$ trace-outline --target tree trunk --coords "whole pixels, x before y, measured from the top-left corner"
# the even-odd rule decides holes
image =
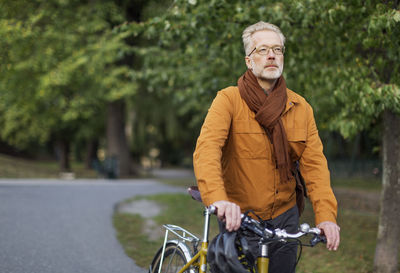
[[[93,167],[93,161],[98,160],[97,152],[99,145],[99,141],[97,140],[89,140],[87,144],[87,147],[85,161],[85,165],[87,169],[92,169]]]
[[[386,110],[383,117],[384,128],[383,135],[383,186],[381,198],[381,206],[377,242],[374,261],[374,272],[379,273],[398,273],[398,257],[399,247],[400,227],[399,223],[400,215],[400,131],[400,116],[390,111]]]
[[[59,161],[60,171],[63,172],[69,172],[71,171],[70,166],[69,154],[70,152],[70,145],[69,141],[65,140],[58,140],[56,143],[56,147],[58,159]]]
[[[131,164],[130,155],[125,132],[125,103],[123,100],[108,103],[107,124],[107,157],[110,159],[115,159],[117,163],[117,171],[116,176],[118,177],[123,176],[121,177],[128,176],[131,172]]]

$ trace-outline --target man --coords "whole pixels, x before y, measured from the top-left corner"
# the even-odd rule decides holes
[[[210,108],[201,130],[194,154],[194,169],[203,201],[207,206],[212,204],[218,208],[218,219],[224,219],[228,231],[237,230],[240,226],[240,213],[251,209],[264,220],[277,227],[284,228],[289,232],[297,232],[299,213],[296,206],[295,179],[293,175],[295,162],[299,162],[300,171],[305,180],[308,193],[314,209],[316,224],[327,237],[327,249],[337,250],[340,239],[339,233],[340,229],[336,224],[337,203],[330,186],[330,176],[315,122],[311,106],[300,96],[287,88],[282,74],[284,62],[285,37],[277,26],[262,21],[245,29],[242,36],[246,55],[245,60],[248,70],[239,78],[237,87],[229,87],[219,91]],[[271,256],[269,272],[293,272],[297,247]]]

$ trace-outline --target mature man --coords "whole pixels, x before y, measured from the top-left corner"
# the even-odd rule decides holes
[[[295,167],[294,162],[298,161],[301,173],[306,183],[307,191],[313,206],[317,226],[322,229],[327,238],[327,249],[336,251],[340,242],[339,229],[336,223],[337,203],[330,186],[330,176],[321,141],[319,137],[311,106],[301,96],[286,88],[285,80],[282,74],[284,62],[285,37],[277,26],[263,22],[259,22],[245,29],[242,36],[246,55],[245,60],[248,70],[239,78],[237,87],[230,87],[219,91],[210,108],[201,130],[194,154],[194,169],[203,201],[207,205],[215,205],[218,209],[218,217],[226,222],[226,228],[229,232],[240,228],[240,213],[250,209],[276,227],[284,228],[290,232],[297,231],[299,213],[296,206],[295,179],[293,175]],[[270,263],[270,272],[292,272],[296,258],[296,247],[272,256]]]

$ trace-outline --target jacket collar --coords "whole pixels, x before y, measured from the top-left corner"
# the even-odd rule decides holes
[[[286,89],[287,93],[287,100],[285,109],[283,113],[284,114],[290,110],[294,105],[300,102],[298,98],[295,94],[294,92],[289,89]]]

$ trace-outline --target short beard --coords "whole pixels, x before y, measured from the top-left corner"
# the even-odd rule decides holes
[[[252,70],[253,74],[258,78],[259,78],[263,80],[274,80],[279,78],[282,74],[283,68],[283,63],[281,68],[279,65],[278,67],[279,68],[273,71],[266,71],[263,67],[263,70],[261,71],[254,71],[255,64],[253,60],[251,60],[253,69]]]
[[[281,76],[282,72],[282,71],[278,70],[280,69],[278,68],[279,69],[272,72],[269,72],[263,71],[260,76],[261,79],[266,80],[273,80],[277,79]]]

